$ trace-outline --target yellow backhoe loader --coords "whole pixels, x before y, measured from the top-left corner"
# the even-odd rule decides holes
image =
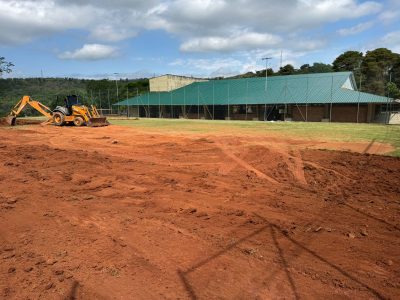
[[[16,118],[27,105],[32,107],[46,117],[48,119],[42,124],[53,124],[57,126],[62,126],[66,124],[73,124],[76,126],[80,126],[84,125],[93,127],[104,126],[108,126],[109,122],[99,114],[95,106],[91,105],[90,109],[86,105],[79,104],[77,96],[73,95],[65,97],[65,106],[57,106],[53,111],[48,107],[28,96],[23,96],[21,100],[14,107],[7,118],[7,122],[13,127],[16,123]]]

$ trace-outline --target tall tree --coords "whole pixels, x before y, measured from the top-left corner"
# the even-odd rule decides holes
[[[362,73],[365,80],[363,80],[366,92],[382,95],[386,95],[386,87],[389,80],[390,74],[400,59],[400,55],[393,52],[385,48],[379,48],[372,51],[368,51],[365,56],[362,63]]]
[[[295,68],[290,64],[288,64],[280,68],[279,73],[278,71],[279,75],[290,75],[295,73]]]
[[[358,87],[360,90],[360,77],[362,72],[361,69],[361,64],[364,57],[362,52],[354,51],[346,51],[335,59],[332,65],[333,65],[333,70],[336,72],[346,71],[350,71],[354,72],[355,79]]]
[[[396,61],[393,66],[391,70],[391,75],[390,77],[391,81],[397,85],[397,87],[400,87],[400,55],[399,55],[396,60]]]
[[[358,68],[363,58],[363,54],[362,52],[354,51],[346,51],[335,59],[333,63],[333,70],[337,72],[344,71],[353,71],[357,68]]]
[[[399,99],[400,99],[400,90],[395,83],[391,82],[390,81],[387,85],[387,93],[390,98]]]
[[[328,64],[320,63],[316,62],[310,67],[309,68],[309,73],[328,73],[333,71],[332,65]]]
[[[266,76],[265,72],[265,68],[264,70],[256,71],[256,76],[259,77],[264,77]],[[268,68],[267,71],[267,75],[269,76],[273,76],[274,74],[274,72],[272,68]]]
[[[299,73],[304,74],[306,74],[310,72],[310,65],[308,64],[303,64],[300,68]]]
[[[5,61],[5,59],[4,57],[0,57],[0,76],[4,73],[8,73],[12,72],[12,70],[11,68],[15,65],[10,62]]]

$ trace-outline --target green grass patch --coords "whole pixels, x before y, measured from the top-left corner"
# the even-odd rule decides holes
[[[393,146],[396,150],[391,155],[400,156],[400,126],[396,125],[370,124],[336,123],[317,123],[295,122],[271,122],[249,121],[229,121],[197,120],[167,119],[141,119],[137,120],[131,119],[110,119],[111,124],[133,127],[140,129],[147,129],[151,131],[189,133],[220,133],[233,134],[237,133],[252,134],[275,134],[292,138],[346,142],[358,141],[387,143]]]

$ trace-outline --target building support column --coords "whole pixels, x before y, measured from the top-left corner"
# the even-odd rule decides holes
[[[306,102],[306,113],[305,111],[306,117],[306,122],[308,122],[308,105]]]
[[[147,104],[148,108],[148,118],[151,118],[151,111],[149,101],[150,93],[148,93],[148,98],[147,96],[148,100],[148,106]]]
[[[284,107],[284,120],[283,121],[287,120],[286,119],[287,109],[287,104],[285,104]]]
[[[228,120],[230,120],[230,87],[228,84]]]
[[[333,94],[333,76],[332,74],[331,87],[331,98],[330,107],[329,114],[330,112],[329,118],[329,122],[332,122],[332,110]]]
[[[159,94],[159,118],[161,118],[161,109],[160,96],[160,92]]]
[[[246,98],[245,113],[245,119],[247,122],[247,118],[248,102],[248,95],[249,85],[248,80],[247,78],[246,87]]]
[[[215,91],[214,86],[215,82],[213,80],[213,113],[212,118],[214,121],[215,111]]]
[[[197,108],[198,114],[198,119],[200,119],[200,113],[199,108],[200,110],[199,101],[199,84],[198,87],[198,97],[197,106],[198,110]]]

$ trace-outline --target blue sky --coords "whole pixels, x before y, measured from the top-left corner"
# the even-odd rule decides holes
[[[64,76],[91,78],[114,78],[116,72],[118,77],[129,78],[158,75],[168,73],[206,77],[213,76],[227,76],[262,69],[264,65],[261,57],[272,56],[270,64],[275,70],[279,69],[281,50],[283,54],[283,64],[290,63],[297,67],[305,63],[321,62],[330,63],[340,54],[347,50],[366,51],[385,46],[395,52],[400,53],[400,0],[371,1],[351,0],[288,0],[284,1],[266,0],[116,0],[112,1],[104,0],[0,0],[0,55],[15,64],[14,72],[2,77],[30,77],[40,76],[42,70],[45,77]]]

